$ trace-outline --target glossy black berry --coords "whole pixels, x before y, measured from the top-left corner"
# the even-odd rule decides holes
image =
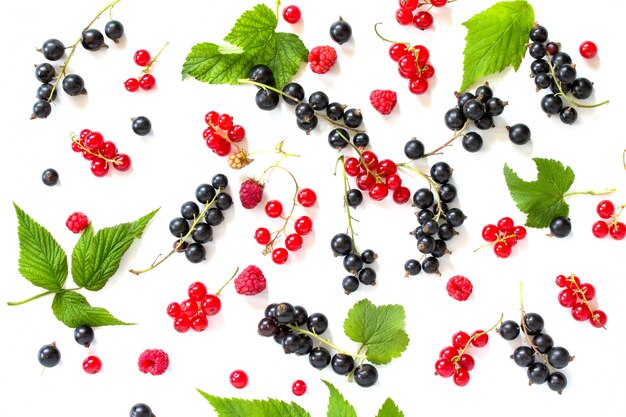
[[[169,229],[171,234],[176,237],[182,237],[186,235],[189,231],[190,227],[188,221],[180,216],[176,218],[172,219],[169,225]]]
[[[374,285],[376,282],[376,277],[377,277],[376,273],[372,268],[366,267],[362,269],[361,269],[358,274],[358,278],[361,283],[365,285]]]
[[[181,205],[181,210],[180,208],[181,215],[184,219],[189,220],[193,220],[199,215],[200,211],[199,207],[195,202],[191,201],[187,201]]]
[[[439,229],[437,234],[440,239],[446,241],[448,241],[452,239],[456,234],[457,233],[451,225],[447,223],[443,223],[439,225]]]
[[[531,30],[529,34],[530,40],[534,42],[545,42],[548,38],[548,32],[546,28],[542,26],[538,25],[535,25]]]
[[[313,348],[313,343],[311,337],[307,335],[300,335],[300,345],[298,349],[295,353],[297,356],[301,356],[308,355],[311,351]]]
[[[557,78],[563,83],[568,84],[572,82],[576,79],[577,72],[574,66],[567,64],[569,65],[562,65],[557,68],[555,73]]]
[[[278,333],[278,326],[274,320],[266,317],[263,317],[260,321],[257,327],[258,334],[265,337],[271,337]]]
[[[485,115],[485,108],[482,103],[475,99],[471,99],[466,102],[463,107],[463,112],[465,116],[469,119],[474,121],[479,119]]]
[[[436,239],[438,240],[435,240],[435,247],[431,253],[431,255],[437,258],[443,257],[446,253],[449,253],[446,242],[440,239]]]
[[[257,91],[255,99],[257,106],[262,110],[270,111],[275,109],[278,106],[280,98],[279,94],[277,92],[267,89],[262,88]]]
[[[285,94],[289,95],[291,97],[288,97],[285,95],[282,96],[284,101],[289,104],[293,105],[297,104],[303,100],[305,95],[305,92],[303,88],[299,83],[292,82],[285,85],[282,90]],[[293,97],[294,99],[290,98]]]
[[[330,131],[328,135],[328,142],[331,147],[339,150],[345,148],[348,144],[350,137],[348,133],[345,129],[337,128]]]
[[[412,160],[416,160],[422,157],[425,152],[425,148],[422,142],[416,139],[411,139],[405,144],[404,148],[404,152],[406,157]]]
[[[306,132],[307,135],[313,130],[317,127],[318,122],[318,118],[317,116],[313,116],[310,120],[306,121],[303,121],[299,119],[296,119],[297,126],[302,130]]]
[[[441,209],[442,214],[440,215],[445,217],[445,212],[446,214],[449,209],[447,203],[443,202],[439,203],[441,204],[434,204],[432,211],[435,216],[439,213],[440,209]]]
[[[44,345],[39,351],[38,354],[38,359],[39,363],[45,367],[52,367],[56,366],[60,362],[61,356],[59,349],[57,348],[55,344]]]
[[[40,100],[50,101],[50,102],[55,100],[57,96],[57,90],[55,89],[53,90],[54,87],[50,84],[43,84],[38,87],[36,95],[36,98]]]
[[[415,239],[419,241],[419,239],[426,235],[423,230],[423,226],[419,226],[415,228],[414,231],[410,232],[415,238]]]
[[[56,72],[54,68],[51,64],[47,63],[42,63],[36,67],[35,71],[35,75],[38,80],[43,83],[49,83],[53,79],[56,74]]]
[[[422,226],[422,228],[423,232],[427,235],[434,235],[438,232],[439,226],[438,221],[437,221],[433,219],[433,220],[426,221]]]
[[[544,112],[549,115],[556,114],[561,110],[562,106],[562,101],[560,97],[553,94],[548,94],[543,97],[541,101],[541,107]]]
[[[565,389],[567,385],[567,379],[563,373],[559,372],[552,372],[548,377],[547,381],[548,385],[551,390],[556,392],[561,393],[563,389]]]
[[[517,145],[521,145],[525,144],[530,141],[531,137],[531,132],[527,125],[520,123],[511,126],[507,126],[508,135],[511,142]]]
[[[419,274],[421,271],[421,267],[420,262],[414,259],[410,259],[405,262],[404,267],[405,273],[412,276]]]
[[[476,90],[475,93],[476,98],[482,98],[481,102],[485,102],[488,100],[493,97],[493,92],[491,88],[487,84],[479,86]]]
[[[530,67],[532,75],[537,75],[541,73],[542,73],[546,74],[550,72],[550,68],[548,62],[543,59],[539,59],[532,62]]]
[[[577,111],[575,108],[571,107],[564,107],[559,113],[559,119],[565,124],[571,124],[575,123],[578,117]]]
[[[197,187],[195,194],[196,198],[201,204],[206,204],[210,202],[215,198],[216,192],[213,186],[208,184],[202,184]]]
[[[536,86],[538,90],[549,88],[551,84],[552,80],[551,76],[545,73],[540,73],[535,76],[534,81]]]
[[[296,311],[293,305],[289,303],[283,302],[276,305],[274,316],[274,319],[277,323],[286,325],[293,323],[296,317]]]
[[[352,29],[350,25],[340,17],[338,21],[334,22],[330,27],[329,33],[331,38],[336,42],[341,45],[350,40],[352,33]]]
[[[281,344],[285,353],[288,354],[294,353],[300,349],[301,343],[301,338],[299,334],[293,333],[289,333],[282,339]]]
[[[500,99],[496,97],[492,97],[484,102],[486,113],[492,116],[497,116],[503,113],[506,103]]]
[[[309,362],[314,368],[319,369],[323,369],[329,365],[331,361],[331,356],[328,350],[322,347],[313,348],[309,354]]]
[[[45,100],[39,100],[33,105],[31,119],[37,118],[44,119],[48,117],[51,113],[52,109],[50,103]]]
[[[533,339],[533,343],[537,348],[540,353],[546,353],[552,349],[554,345],[552,337],[548,335],[543,333],[538,333],[540,334],[535,335]]]
[[[347,127],[352,128],[357,128],[362,124],[363,118],[361,111],[357,109],[350,108],[345,111],[344,116],[344,122]]]
[[[273,319],[275,317],[275,313],[277,305],[277,303],[272,303],[267,306],[264,311],[264,317]]]
[[[55,61],[60,59],[65,53],[65,48],[64,44],[60,41],[56,39],[49,39],[43,43],[41,50],[45,58],[51,61]]]
[[[84,80],[79,75],[75,74],[68,74],[63,78],[62,85],[63,89],[67,94],[71,96],[75,96],[83,94],[87,94],[84,85]]]
[[[450,129],[455,131],[461,129],[465,124],[467,120],[461,108],[455,107],[447,111],[444,117],[444,121],[446,126]]]
[[[363,261],[360,255],[355,253],[349,253],[344,257],[343,262],[343,266],[346,271],[352,274],[355,274],[363,268]]]
[[[424,254],[430,254],[434,249],[435,245],[435,241],[433,237],[429,235],[423,235],[417,242],[417,250]]]
[[[87,325],[82,325],[75,328],[74,333],[74,338],[77,343],[86,347],[90,346],[94,339],[94,332],[93,328]]]
[[[261,64],[255,66],[250,70],[249,75],[249,79],[258,83],[265,85],[272,86],[274,82],[272,70],[268,66]]]
[[[354,380],[359,386],[364,387],[371,387],[377,382],[378,378],[378,374],[377,370],[373,365],[369,364],[363,364],[354,369]]]
[[[212,207],[207,211],[205,215],[205,219],[208,224],[212,226],[217,226],[223,222],[224,220],[224,215],[222,211],[218,208],[216,207]]]
[[[320,91],[312,93],[309,97],[309,103],[314,110],[319,111],[325,110],[329,104],[329,99],[326,93]]]
[[[278,330],[276,333],[273,337],[274,341],[279,344],[282,344],[282,341],[287,335],[292,334],[291,330],[288,326],[284,325],[280,325],[278,326]]]
[[[231,195],[225,192],[223,192],[218,195],[216,199],[215,204],[217,208],[223,211],[227,210],[232,206],[233,202]]]
[[[477,152],[482,148],[483,144],[483,140],[481,135],[475,132],[469,132],[463,136],[462,141],[462,145],[465,150],[472,153]]]
[[[577,99],[582,99],[580,100],[586,99],[590,97],[593,91],[593,83],[586,78],[576,78],[571,84],[571,92],[573,96]]]
[[[422,209],[424,210],[420,210],[417,214],[417,219],[419,224],[422,225],[431,220],[434,218],[434,214],[431,210],[427,209]]]
[[[315,112],[311,106],[307,103],[301,103],[296,106],[295,111],[295,115],[297,119],[305,123],[309,122],[312,118],[316,117]]]
[[[528,46],[529,55],[535,59],[539,59],[543,58],[546,54],[546,48],[544,44],[539,42],[535,42]]]
[[[436,273],[434,274],[439,274],[439,263],[438,259],[432,256],[428,256],[430,257],[425,258],[422,263],[422,269],[425,273],[429,274]]]
[[[360,284],[358,278],[352,275],[351,275],[344,277],[342,281],[342,287],[344,291],[345,294],[349,294],[356,291],[358,288]]]
[[[104,29],[105,35],[117,44],[124,34],[124,27],[121,22],[115,20],[111,20],[107,22]]]
[[[309,316],[307,310],[303,307],[295,304],[294,308],[296,315],[295,313],[294,324],[297,326],[301,326],[305,324],[306,323]]]
[[[417,207],[421,209],[427,209],[434,204],[434,196],[433,192],[426,188],[422,188],[417,190],[413,195],[413,204]]]
[[[544,326],[544,320],[539,314],[535,313],[527,313],[524,317],[524,321],[527,334],[533,336],[539,334],[543,330]]]
[[[96,51],[100,49],[105,46],[103,34],[99,30],[91,28],[87,30],[82,33],[82,40],[81,42],[84,48],[90,51]]]
[[[129,417],[154,417],[153,413],[150,407],[147,405],[143,403],[139,403],[137,404],[136,404],[131,408]]]
[[[525,346],[518,346],[514,351],[511,357],[516,364],[521,367],[527,367],[534,363],[535,357],[535,353],[531,347]]]
[[[324,314],[320,313],[313,313],[307,318],[306,323],[307,329],[312,332],[319,335],[323,334],[328,328],[328,319]]]
[[[359,206],[363,201],[363,195],[361,191],[357,189],[350,189],[347,194],[348,205],[351,207],[355,208]]]
[[[553,347],[547,354],[547,358],[550,365],[557,369],[562,369],[566,367],[572,359],[570,355],[568,350],[562,347]]]
[[[216,174],[212,179],[212,185],[216,190],[219,189],[225,189],[228,185],[228,179],[226,175],[219,173],[221,174]]]
[[[453,169],[445,162],[437,162],[431,167],[430,171],[430,175],[433,180],[439,184],[443,184],[449,181],[453,173]]]
[[[212,227],[208,224],[204,222],[198,222],[195,227],[191,235],[192,238],[195,242],[203,244],[213,240],[213,231]]]
[[[557,67],[564,65],[572,64],[572,60],[569,54],[568,54],[564,52],[559,52],[553,56],[552,59],[552,64]]]
[[[354,367],[354,357],[344,354],[338,353],[332,356],[331,363],[332,370],[336,373],[340,375],[345,375],[352,371]]]
[[[140,116],[132,119],[132,129],[134,133],[140,136],[144,136],[150,133],[152,127],[151,122],[146,116]]]
[[[571,89],[571,84],[561,83],[563,82],[559,83],[555,80],[553,79],[552,78],[550,86],[550,90],[554,95],[567,94]],[[562,89],[562,94],[561,92]]]
[[[544,363],[540,362],[535,362],[528,367],[527,371],[527,375],[529,379],[532,383],[538,384],[542,384],[546,382],[548,378],[549,374],[549,369]]]
[[[474,121],[474,125],[479,129],[483,130],[487,130],[495,126],[493,121],[493,117],[489,114],[485,114],[480,118]]]
[[[41,178],[43,183],[48,186],[53,186],[57,184],[59,179],[59,175],[57,171],[53,168],[49,168],[43,171]]]
[[[462,109],[465,103],[468,101],[476,98],[475,95],[469,92],[464,92],[466,93],[459,94],[457,98],[457,108]]]
[[[370,136],[365,133],[358,133],[353,136],[352,141],[355,146],[362,148],[367,147],[369,144],[370,138],[368,137]]]
[[[344,117],[344,113],[345,105],[335,102],[329,103],[326,109],[327,116],[330,120],[334,121],[338,121],[342,119]]]
[[[361,257],[364,263],[367,264],[371,264],[376,260],[378,256],[374,251],[370,249],[366,249],[361,253]]]
[[[513,340],[517,338],[520,332],[520,326],[515,321],[509,320],[505,320],[507,321],[502,322],[498,330],[498,332],[502,338],[509,341]]]
[[[551,234],[556,237],[560,238],[564,238],[570,234],[572,228],[571,221],[568,217],[563,216],[560,216],[553,218],[549,225]]]

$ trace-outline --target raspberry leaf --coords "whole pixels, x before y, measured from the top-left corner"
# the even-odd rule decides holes
[[[343,396],[337,389],[334,385],[329,382],[322,380],[329,390],[329,399],[327,415],[329,417],[358,417],[354,408]]]
[[[403,412],[399,409],[395,403],[391,398],[387,398],[387,399],[383,404],[376,417],[404,417]]]
[[[534,11],[531,5],[524,0],[500,2],[475,15],[463,24],[468,30],[464,55],[464,70],[463,79],[460,91],[464,91],[476,81],[484,76],[503,71],[507,67],[512,66],[516,72],[525,53],[530,31],[534,23]]]
[[[52,236],[49,231],[35,221],[17,205],[13,203],[16,212],[18,223],[18,234],[20,251],[18,264],[20,274],[34,285],[52,292],[58,292],[62,289],[68,274],[68,266],[66,253]]]
[[[366,354],[368,360],[375,364],[385,364],[400,356],[408,346],[409,340],[407,333],[403,330],[405,323],[405,311],[402,305],[387,305],[377,306],[365,299],[356,303],[350,310],[344,324],[344,331],[347,336],[354,341],[362,344],[367,349]]]
[[[510,193],[518,208],[527,215],[526,226],[537,228],[548,227],[552,219],[558,216],[566,216],[569,212],[569,207],[564,198],[567,192],[574,182],[575,175],[572,169],[555,160],[538,158],[533,158],[538,172],[536,181],[524,181],[505,163],[504,168],[504,177]]]
[[[234,398],[228,398],[213,396],[199,389],[198,391],[211,405],[217,413],[217,417],[242,417],[246,416],[263,417],[310,417],[310,414],[303,409],[297,404],[293,402],[289,403],[274,399],[262,400],[249,400]]]
[[[86,325],[94,327],[112,325],[128,325],[133,324],[121,321],[112,316],[106,309],[91,306],[88,302],[85,297],[80,294],[71,291],[63,290],[55,295],[52,305],[53,312],[57,319],[69,327],[74,328],[82,325]]]
[[[97,291],[103,288],[110,278],[117,272],[122,258],[135,239],[140,238],[147,224],[158,211],[157,209],[133,222],[120,224],[116,226],[101,229],[94,235],[91,225],[86,229],[74,248],[72,255],[72,276],[77,285],[92,291]]]

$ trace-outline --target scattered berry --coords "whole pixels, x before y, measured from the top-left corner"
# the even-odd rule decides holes
[[[266,280],[261,270],[257,267],[253,265],[250,265],[241,272],[234,281],[235,287],[238,294],[247,295],[256,295],[266,289]]]
[[[83,369],[86,373],[91,374],[96,374],[100,371],[102,367],[102,363],[100,359],[96,356],[88,356],[83,362]]]
[[[238,389],[241,389],[247,386],[248,382],[248,376],[244,371],[240,370],[235,370],[230,374],[229,379],[232,386]]]
[[[88,218],[83,213],[75,212],[69,216],[65,223],[68,229],[74,233],[77,234],[81,232],[86,229],[89,224]]]
[[[352,29],[350,25],[340,17],[339,20],[333,23],[330,28],[330,35],[332,39],[336,42],[341,45],[349,41],[352,35]]]
[[[301,380],[296,380],[292,385],[292,390],[293,394],[297,396],[301,396],[305,394],[307,389],[307,386],[305,382]]]
[[[143,403],[139,403],[134,405],[133,405],[130,411],[129,416],[130,417],[155,417],[150,407],[147,405]]]
[[[38,360],[41,365],[45,367],[53,367],[59,364],[61,358],[61,354],[55,343],[45,345],[39,350],[38,355]]]
[[[251,209],[257,206],[261,202],[263,195],[263,185],[256,181],[252,179],[248,179],[242,183],[239,193],[240,200],[243,207],[247,209]]]
[[[579,47],[579,51],[582,57],[586,59],[592,59],[596,57],[598,51],[597,47],[595,43],[591,41],[583,41]]]
[[[87,325],[82,325],[75,328],[74,333],[74,338],[77,343],[84,346],[88,348],[94,340],[94,329]]]
[[[449,296],[458,301],[464,301],[468,299],[472,292],[473,288],[472,284],[467,278],[457,275],[450,278],[446,286],[447,291]]]
[[[162,350],[158,349],[147,349],[139,356],[138,363],[139,370],[144,373],[149,373],[152,375],[160,375],[164,373],[169,366],[169,357],[167,353]]]
[[[396,93],[390,90],[373,90],[370,95],[370,102],[375,109],[380,113],[386,115],[390,114],[395,106],[397,101],[397,97]]]
[[[42,181],[45,185],[49,186],[53,186],[57,184],[59,179],[59,175],[57,171],[56,170],[52,168],[47,168],[42,174]]]
[[[297,6],[293,5],[288,5],[290,6],[286,6],[283,10],[283,17],[286,22],[291,24],[295,24],[296,23],[300,20],[301,16],[301,11]]]
[[[335,63],[337,59],[337,54],[334,48],[330,46],[317,46],[310,50],[308,57],[308,61],[313,72],[319,74],[323,74],[327,72],[332,68]]]

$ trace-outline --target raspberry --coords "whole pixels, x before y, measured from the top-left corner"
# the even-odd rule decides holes
[[[153,375],[160,375],[164,373],[167,369],[169,365],[169,358],[167,353],[159,349],[146,349],[140,356],[138,362],[139,370],[144,373],[149,373]]]
[[[248,152],[244,149],[240,149],[230,154],[228,161],[230,167],[237,170],[242,168],[250,164],[254,160],[247,158]]]
[[[257,206],[261,202],[263,194],[263,185],[252,179],[248,179],[242,183],[239,193],[239,196],[243,207],[247,209],[251,209]]]
[[[332,68],[335,63],[337,59],[337,54],[334,48],[330,46],[317,46],[310,50],[308,57],[308,61],[313,72],[319,74],[323,74],[327,72]]]
[[[266,289],[266,280],[261,270],[257,267],[253,265],[250,265],[241,272],[234,281],[235,287],[238,294],[247,295],[255,295]]]
[[[462,276],[458,275],[450,278],[446,286],[449,295],[456,300],[460,301],[464,301],[468,299],[471,294],[473,289],[472,284],[468,279]]]
[[[87,216],[82,213],[78,212],[74,212],[74,213],[70,215],[65,223],[69,230],[76,234],[81,232],[88,226],[89,222]]]
[[[397,101],[397,97],[396,93],[390,90],[373,90],[370,95],[370,101],[373,107],[380,113],[384,115],[389,115],[395,106]]]

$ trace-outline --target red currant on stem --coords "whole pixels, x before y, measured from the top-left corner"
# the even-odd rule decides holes
[[[281,215],[283,211],[283,207],[281,202],[277,200],[271,200],[266,203],[265,207],[265,211],[268,216],[272,218],[276,218],[280,216]]]
[[[598,310],[594,311],[589,302],[595,297],[595,288],[593,285],[586,283],[581,284],[579,278],[572,274],[568,278],[569,289],[581,300],[572,305],[571,315],[578,321],[582,321],[589,320],[594,327],[603,327],[606,323],[607,317],[601,310],[599,315]],[[559,294],[559,302],[561,302],[561,294]],[[600,320],[604,322],[601,324]]]
[[[419,0],[399,0],[399,7],[404,10],[406,10],[410,12],[412,12],[418,8],[419,6]]]
[[[288,258],[288,251],[285,249],[280,247],[278,248],[273,249],[271,254],[273,262],[279,265],[281,265],[287,262]]]
[[[238,266],[232,275],[222,286],[218,291],[213,294],[208,294],[203,297],[201,303],[201,311],[208,316],[212,316],[216,315],[220,312],[221,308],[221,302],[219,298],[221,292],[235,277],[239,270]]]
[[[421,30],[424,30],[428,28],[433,24],[434,20],[433,15],[426,11],[419,11],[413,18],[413,22],[416,27]]]
[[[413,20],[413,16],[412,12],[405,9],[399,8],[395,13],[395,17],[397,22],[401,25],[406,26],[404,25],[409,25],[412,21]]]
[[[297,199],[299,204],[304,207],[310,207],[314,205],[316,201],[317,197],[315,192],[309,188],[303,188],[298,191],[297,195]]]
[[[312,229],[313,224],[311,219],[307,216],[300,216],[294,223],[294,229],[299,235],[303,236],[309,234]]]

